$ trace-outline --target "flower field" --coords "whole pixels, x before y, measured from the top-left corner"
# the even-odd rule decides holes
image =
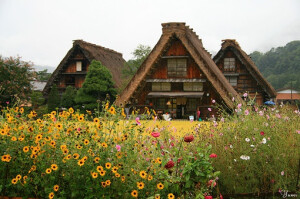
[[[191,198],[222,198],[222,194],[256,193],[277,193],[283,190],[294,192],[300,191],[297,179],[299,168],[300,115],[298,111],[294,111],[285,107],[259,109],[254,107],[243,107],[237,104],[237,108],[232,115],[223,114],[220,120],[208,122],[141,120],[136,115],[134,120],[124,120],[123,111],[112,106],[99,113],[93,114],[89,112],[82,114],[76,112],[71,108],[67,111],[50,113],[41,118],[36,118],[36,112],[25,114],[23,108],[3,109],[0,118],[0,196],[17,196],[41,198]]]

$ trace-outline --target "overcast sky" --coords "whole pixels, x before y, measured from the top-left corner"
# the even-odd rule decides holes
[[[300,40],[300,0],[209,0],[205,1],[197,0],[83,0],[0,0],[0,56],[21,56],[23,60],[32,62],[37,65],[57,66],[72,46],[72,40],[80,39],[121,52],[126,60],[132,58],[131,52],[140,44],[148,45],[154,47],[161,35],[161,23],[168,22],[186,22],[201,38],[206,49],[211,52],[220,50],[221,39],[233,38],[237,40],[242,48],[248,53],[258,50],[264,52],[273,47],[283,46],[293,40]]]

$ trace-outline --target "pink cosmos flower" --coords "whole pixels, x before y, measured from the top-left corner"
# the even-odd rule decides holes
[[[284,171],[282,171],[281,173],[282,177],[284,175]]]
[[[243,97],[247,97],[248,95],[249,94],[245,93],[244,92]]]
[[[244,112],[246,116],[249,115],[249,110],[245,110],[245,112]]]
[[[157,137],[161,136],[160,135],[160,133],[158,132],[152,132],[151,135],[156,138]]]
[[[136,123],[139,125],[141,125],[140,120],[139,122],[140,118],[138,116],[136,119]]]
[[[238,104],[237,107],[239,110],[241,108],[242,104]]]
[[[212,99],[212,103],[215,103],[217,101],[213,100]]]
[[[120,145],[116,145],[117,152],[118,151],[122,150],[121,149],[121,146]]]
[[[233,96],[232,99],[233,103],[235,100],[235,98]]]
[[[300,130],[297,130],[297,133],[300,134]]]
[[[210,108],[208,108],[208,111],[212,111],[212,109]]]

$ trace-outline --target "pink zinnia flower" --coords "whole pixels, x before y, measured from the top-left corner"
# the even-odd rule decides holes
[[[151,135],[156,138],[157,137],[161,136],[160,135],[160,133],[158,132],[152,132]]]
[[[142,125],[141,124],[139,120],[139,117],[136,118],[136,122],[138,125]]]
[[[122,150],[121,149],[121,146],[120,145],[116,145],[117,152],[118,151]]]
[[[212,153],[212,155],[211,153],[209,157],[212,158],[216,158],[218,156],[214,153]]]

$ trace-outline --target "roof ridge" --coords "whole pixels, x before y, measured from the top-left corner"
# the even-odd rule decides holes
[[[78,43],[82,43],[92,46],[103,49],[107,51],[110,51],[111,52],[119,55],[122,56],[122,53],[116,51],[102,46],[98,45],[88,42],[85,41],[81,39],[76,39],[78,40],[73,40],[73,44]]]

